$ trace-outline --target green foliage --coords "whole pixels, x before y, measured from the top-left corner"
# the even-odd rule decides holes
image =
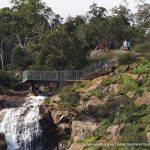
[[[136,74],[149,74],[150,70],[150,61],[146,59],[142,59],[144,60],[139,60],[141,61],[137,62],[137,65],[133,68],[132,72]]]
[[[104,51],[99,51],[95,52],[95,50],[93,54],[92,52],[90,58],[92,60],[99,60],[104,61],[114,59],[117,57],[118,53],[114,51],[102,52]]]
[[[11,61],[13,67],[14,65],[14,68],[18,68],[19,69],[24,70],[28,68],[28,60],[26,59],[28,59],[26,54],[24,50],[19,47],[15,47],[12,51],[12,63]]]
[[[19,79],[18,79],[6,72],[2,71],[0,71],[0,84],[3,86],[15,89],[19,89],[17,88],[19,87],[21,83]]]
[[[122,82],[121,80],[122,83],[120,88],[119,93],[126,94],[128,92],[132,91],[136,91],[138,89],[138,85],[137,81],[130,77],[126,75],[122,75]]]
[[[149,41],[145,41],[135,46],[134,49],[136,52],[143,53],[150,53],[150,42]]]
[[[76,110],[76,109],[80,102],[80,97],[79,92],[75,91],[73,88],[65,87],[67,88],[63,88],[59,94],[60,99],[59,104],[60,108],[64,110],[67,110],[72,111]]]
[[[121,141],[125,143],[147,143],[146,134],[144,131],[144,130],[141,126],[134,124],[128,124],[125,128],[122,135],[122,139]]]
[[[64,23],[62,18],[59,14],[55,14],[50,7],[47,7],[45,3],[40,0],[33,1],[25,0],[11,0],[12,6],[11,8],[6,7],[0,9],[0,21],[1,19],[0,28],[1,28],[0,35],[0,40],[7,38],[9,39],[9,42],[3,44],[3,48],[8,46],[12,49],[10,45],[16,45],[20,48],[15,48],[11,54],[11,51],[4,52],[9,58],[4,57],[4,64],[9,66],[10,62],[10,58],[12,58],[11,62],[14,68],[23,70],[27,68],[37,69],[41,70],[42,69],[50,70],[48,69],[78,69],[82,68],[87,65],[88,61],[87,58],[89,51],[95,48],[99,41],[105,41],[107,47],[110,40],[114,41],[116,48],[120,48],[125,38],[129,39],[133,45],[140,39],[148,40],[139,49],[143,48],[143,51],[148,52],[148,48],[149,26],[149,21],[147,18],[143,22],[142,20],[147,14],[149,8],[149,4],[138,5],[138,11],[136,14],[136,28],[133,24],[134,16],[127,7],[128,6],[121,5],[118,7],[114,7],[111,11],[113,15],[108,15],[106,8],[98,6],[96,3],[92,4],[89,9],[86,16],[68,17]],[[106,60],[116,56],[116,53],[110,52],[94,56],[98,59]],[[122,64],[127,64],[132,63],[134,58],[130,56],[120,56],[119,63]]]
[[[134,54],[132,52],[128,52],[126,53],[122,53],[121,55],[121,52],[118,56],[118,64],[122,65],[126,65],[131,64],[134,62],[135,62],[136,58]]]

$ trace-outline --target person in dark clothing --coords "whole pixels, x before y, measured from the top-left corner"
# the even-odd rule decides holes
[[[114,43],[111,39],[109,42],[109,47],[110,51],[112,49],[114,49]]]

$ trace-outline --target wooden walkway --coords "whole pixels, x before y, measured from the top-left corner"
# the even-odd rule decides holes
[[[116,66],[116,60],[111,60],[107,61],[100,61],[97,63],[91,65],[81,70],[66,70],[44,71],[39,71],[27,70],[23,72],[23,82],[30,81],[59,81],[57,82],[66,81],[72,81],[87,80],[91,79],[94,75],[98,73],[101,74],[105,73],[110,72],[112,68]]]

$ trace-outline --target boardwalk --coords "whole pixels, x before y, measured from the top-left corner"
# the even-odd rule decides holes
[[[112,68],[113,67],[116,65],[116,61],[114,60],[109,60],[111,61],[106,61],[104,62],[100,61],[97,63],[91,65],[81,70],[65,70],[57,71],[59,70],[51,71],[39,71],[27,70],[23,72],[23,82],[30,81],[63,81],[70,81],[83,80],[87,80],[91,78],[94,74],[99,73],[105,73],[109,72]]]

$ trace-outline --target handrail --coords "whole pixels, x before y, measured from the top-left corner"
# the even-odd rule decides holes
[[[100,72],[108,72],[110,68],[116,64],[116,61],[114,60],[109,60],[104,62],[100,61],[97,63],[95,63],[80,70],[62,70],[46,71],[39,71],[29,70],[25,70],[23,73],[23,82],[27,81],[28,80],[43,80],[48,81],[48,80],[52,81],[69,80],[79,80],[84,79],[88,76],[95,73]]]

